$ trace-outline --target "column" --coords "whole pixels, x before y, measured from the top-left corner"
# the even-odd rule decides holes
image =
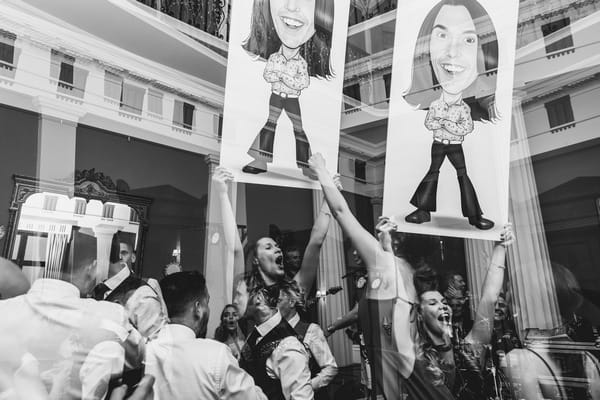
[[[39,119],[38,132],[37,177],[42,180],[48,180],[61,181],[73,185],[75,166],[76,134],[76,130],[79,119],[84,113],[78,106],[74,106],[59,100],[39,97],[33,101],[40,115]]]
[[[474,318],[475,314],[481,295],[483,283],[487,269],[489,265],[493,247],[493,241],[481,240],[465,239],[465,255],[467,266],[468,282],[471,295],[470,301],[471,313],[471,317]]]
[[[321,326],[325,327],[348,312],[347,287],[346,281],[342,280],[341,276],[345,274],[344,268],[345,262],[344,256],[342,231],[337,222],[332,217],[326,238],[321,249],[319,269],[317,276],[317,290],[324,292],[330,287],[340,285],[344,287],[343,291],[335,295],[325,297],[319,300],[319,317]],[[342,331],[336,331],[328,340],[330,347],[339,366],[345,366],[352,363],[352,348],[351,343]],[[315,220],[319,213],[323,199],[321,191],[315,190],[313,194],[313,213]]]
[[[372,197],[370,201],[372,205],[373,213],[373,220],[375,225],[376,225],[380,216],[382,216],[382,203],[383,198],[381,197]]]
[[[233,275],[233,259],[230,260],[224,256],[226,249],[224,241],[219,200],[213,188],[212,175],[215,169],[219,164],[219,155],[209,154],[204,158],[209,168],[208,201],[207,205],[206,222],[205,256],[204,263],[204,273],[210,296],[210,300],[209,305],[211,314],[211,318],[209,318],[207,336],[212,337],[215,329],[220,322],[218,317],[225,305],[231,303],[232,299]],[[230,199],[236,199],[235,192],[233,197],[230,192]],[[235,211],[235,201],[232,201],[232,206]],[[235,184],[232,184],[233,190],[235,190]]]
[[[97,282],[102,282],[108,278],[109,260],[113,236],[122,227],[106,224],[98,224],[93,227],[94,234],[96,238],[97,248]]]
[[[561,326],[561,321],[553,277],[535,179],[530,156],[527,133],[521,103],[523,93],[514,92],[513,100],[513,124],[511,146],[510,189],[509,216],[513,223],[513,228],[516,238],[515,244],[507,252],[509,275],[515,309],[517,327],[522,332],[531,328],[546,330]]]
[[[527,329],[537,329],[546,330],[558,327],[561,323],[555,288],[533,170],[530,157],[527,134],[522,111],[521,100],[522,94],[515,92],[513,107],[513,124],[511,146],[509,216],[513,224],[513,230],[516,240],[507,253],[507,267],[512,297],[511,306],[515,321],[522,338]],[[475,240],[465,240],[465,250],[468,270],[472,309],[475,310],[481,295],[481,289],[491,253],[493,243],[489,241]]]

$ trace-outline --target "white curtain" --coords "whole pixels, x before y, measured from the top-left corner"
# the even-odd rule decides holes
[[[61,234],[49,233],[46,248],[46,265],[44,271],[44,278],[59,279],[62,265],[65,257],[66,248],[69,240],[69,234]]]

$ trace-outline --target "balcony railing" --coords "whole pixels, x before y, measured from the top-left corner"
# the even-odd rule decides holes
[[[228,40],[229,30],[229,22],[227,6],[228,1],[224,0],[138,0],[138,1],[199,29],[221,39]]]

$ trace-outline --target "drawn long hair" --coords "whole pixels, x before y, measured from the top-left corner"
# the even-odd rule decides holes
[[[481,70],[484,65],[498,65],[498,46],[490,45],[487,52],[483,49],[484,42],[492,44],[497,39],[496,30],[492,21],[484,7],[476,0],[440,0],[430,11],[425,18],[418,34],[413,60],[411,86],[403,95],[408,103],[420,109],[427,109],[432,102],[441,96],[435,89],[438,84],[431,62],[429,46],[434,23],[443,6],[464,6],[470,14],[476,28],[479,46],[477,55],[478,77],[471,86],[476,85],[480,79],[486,72]],[[476,98],[467,98],[463,100],[471,107],[471,118],[475,121],[490,121],[499,117],[495,103],[497,74],[490,71],[488,78],[492,95]],[[415,71],[422,67],[431,74],[416,75]],[[486,32],[481,32],[484,27]]]
[[[328,79],[334,76],[330,63],[330,57],[333,33],[334,15],[334,0],[316,0],[314,20],[315,26],[315,33],[300,49],[299,53],[307,63],[309,76],[313,76]],[[270,10],[269,0],[254,0],[251,22],[250,34],[241,45],[247,52],[266,60],[272,54],[278,51],[282,44],[275,29]]]

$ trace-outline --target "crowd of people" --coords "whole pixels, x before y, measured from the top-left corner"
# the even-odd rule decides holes
[[[69,265],[58,279],[37,279],[28,287],[17,267],[3,259],[0,311],[4,317],[0,322],[0,399],[152,399],[328,399],[338,368],[326,338],[336,330],[357,323],[364,359],[368,361],[369,396],[380,395],[387,399],[485,399],[485,349],[493,342],[503,339],[496,334],[500,312],[495,306],[503,286],[506,247],[513,241],[510,226],[502,233],[502,240],[495,245],[473,322],[462,321],[469,295],[463,278],[455,273],[443,281],[429,265],[415,266],[395,251],[392,235],[396,225],[381,217],[375,237],[360,225],[341,194],[339,180],[327,171],[323,157],[318,153],[310,158],[310,167],[322,186],[325,202],[315,222],[305,251],[285,257],[277,242],[267,236],[257,240],[248,259],[244,255],[226,190],[233,176],[224,168],[217,168],[212,181],[220,196],[226,246],[225,260],[234,260],[234,270],[239,273],[232,290],[233,303],[224,307],[213,340],[206,339],[210,297],[205,278],[198,272],[169,269],[161,281],[136,277],[132,272],[135,256],[133,245],[117,233],[111,249],[108,279],[98,284],[95,238],[79,232]],[[304,318],[307,293],[311,292],[316,279],[320,249],[332,218],[337,220],[366,272],[362,279],[363,294],[353,310],[324,329]]]

